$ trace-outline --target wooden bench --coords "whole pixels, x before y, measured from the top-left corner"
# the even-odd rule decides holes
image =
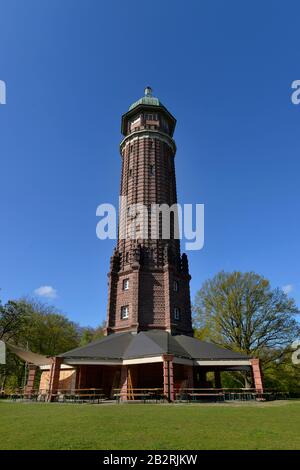
[[[76,392],[78,393],[70,393],[58,394],[56,395],[57,401],[65,402],[70,401],[72,401],[76,403],[83,403],[84,401],[88,401],[93,403],[98,402],[96,403],[100,403],[100,400],[104,400],[106,396],[102,393],[80,393]]]
[[[71,390],[65,389],[59,389],[56,393],[52,395],[55,401],[62,402],[72,401],[73,402],[83,403],[84,401],[88,401],[93,403],[96,402],[100,403],[100,400],[105,400],[105,394],[103,393],[103,389],[90,388],[90,389],[84,388],[86,389],[75,389]]]
[[[149,397],[150,395],[147,393],[129,393],[125,392],[127,393],[116,393],[115,392],[114,397],[119,403],[121,399],[121,397],[126,397],[126,401],[131,401],[131,400],[128,400],[128,396],[131,396],[133,402],[134,401],[136,397],[140,397],[141,400],[145,403]]]
[[[104,400],[105,396],[104,394],[94,393],[78,393],[80,394],[75,394],[75,401],[83,402],[86,399],[94,403],[96,400],[98,404],[99,402],[100,404],[100,400]]]
[[[24,393],[23,398],[25,400],[37,401],[38,396],[37,392],[33,392],[31,393]]]
[[[215,402],[219,402],[224,401],[224,393],[197,393],[192,392],[194,393],[188,393],[188,401],[190,402],[197,398],[213,398]]]
[[[159,401],[164,401],[166,398],[164,394],[162,393],[157,392],[153,391],[154,392],[149,392],[149,400],[155,400],[156,404]]]
[[[145,403],[148,401],[153,400],[157,401],[165,398],[163,394],[163,388],[132,388],[126,391],[121,391],[121,389],[114,389],[113,397],[119,402],[122,398],[127,401],[141,400]]]

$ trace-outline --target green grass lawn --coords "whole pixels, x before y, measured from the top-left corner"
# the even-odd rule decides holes
[[[157,405],[131,404],[111,405],[19,403],[11,403],[0,401],[0,449],[102,449],[106,450],[125,449],[154,449],[158,450],[193,449],[300,449],[300,402],[280,402],[244,404],[219,404],[213,405],[189,404]]]

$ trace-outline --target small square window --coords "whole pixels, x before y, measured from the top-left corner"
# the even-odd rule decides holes
[[[155,174],[155,170],[154,165],[150,165],[150,174],[153,175]]]
[[[127,306],[122,306],[121,309],[121,319],[128,319],[129,315],[129,307]]]
[[[178,307],[174,307],[174,319],[176,320],[180,320],[180,309]]]
[[[128,290],[129,288],[129,279],[124,279],[123,282],[123,290]]]
[[[179,290],[179,284],[177,280],[174,280],[173,285],[173,290],[174,292],[178,292]]]

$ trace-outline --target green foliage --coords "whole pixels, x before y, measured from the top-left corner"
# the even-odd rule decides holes
[[[229,273],[221,272],[213,278],[206,281],[196,296],[194,308],[195,313],[194,320],[195,327],[203,337],[234,350],[243,352],[249,355],[266,357],[265,351],[280,351],[289,346],[300,333],[299,325],[294,317],[299,311],[293,299],[289,298],[284,292],[279,289],[272,290],[268,280],[252,272],[245,273],[237,272]]]
[[[88,344],[93,341],[93,333],[92,328],[87,327],[82,330],[82,332],[80,340],[80,346],[84,346]]]
[[[0,390],[4,389],[9,390],[13,390],[16,388],[22,387],[24,384],[24,379],[25,369],[24,362],[15,355],[7,351],[6,364],[4,365],[0,365]]]
[[[0,301],[0,339],[5,341],[9,341],[17,336],[24,326],[26,319],[26,313],[22,307],[18,302],[12,301],[7,302],[3,307]]]
[[[81,333],[80,346],[84,346],[95,340],[100,339],[104,337],[104,331],[105,325],[104,323],[98,327],[95,328],[89,327],[82,328]]]
[[[26,318],[25,324],[21,332],[18,336],[18,344],[28,347],[29,350],[48,356],[54,356],[78,346],[80,341],[80,334],[78,325],[71,321],[64,315],[57,311],[56,307],[29,299],[21,299],[18,303],[21,309],[25,312]]]
[[[251,357],[260,357],[263,368],[265,386],[278,389],[289,390],[299,388],[300,371],[298,366],[293,366],[291,359],[290,345],[300,334],[299,324],[296,320],[296,316],[299,312],[294,300],[290,298],[281,289],[271,289],[269,281],[256,273],[250,272],[243,273],[239,272],[226,273],[222,271],[212,278],[206,281],[196,295],[194,310],[194,317],[195,335],[200,339],[214,342],[224,347],[244,353]],[[247,380],[245,374],[232,374],[228,373],[222,375],[224,386],[240,386],[243,380]]]
[[[71,321],[54,307],[50,305],[28,298],[24,298],[17,301],[10,301],[4,306],[0,305],[0,339],[11,342],[25,349],[48,356],[54,356],[82,345],[99,338],[103,336],[103,327],[94,328],[83,328]],[[9,389],[24,386],[24,372],[25,374],[24,362],[16,356],[7,351],[7,365],[0,365],[0,390],[4,388]]]
[[[26,314],[23,308],[19,304],[18,302],[10,301],[3,306],[0,301],[0,339],[5,341],[16,342],[26,324]],[[6,357],[6,365],[0,365],[0,390],[4,388],[13,388],[21,386],[24,375],[24,362],[11,353],[7,352]]]
[[[299,365],[294,365],[291,360],[291,354],[285,354],[282,360],[269,363],[264,369],[264,384],[265,388],[274,389],[281,391],[285,391],[299,393],[300,385],[300,369]]]

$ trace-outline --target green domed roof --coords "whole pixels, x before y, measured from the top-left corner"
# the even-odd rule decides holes
[[[152,96],[152,90],[150,87],[146,87],[145,90],[145,95],[137,101],[132,104],[129,108],[129,111],[141,104],[143,105],[158,106],[163,106],[163,105],[159,100],[158,98]]]
[[[169,133],[172,138],[176,123],[176,119],[161,102],[158,98],[152,96],[152,89],[148,85],[145,89],[145,95],[135,102],[129,107],[129,110],[122,115],[121,132],[125,137],[128,133],[128,121],[133,117],[140,111],[142,106],[149,106],[148,110],[154,111],[156,106],[159,114],[163,114],[169,123]]]

